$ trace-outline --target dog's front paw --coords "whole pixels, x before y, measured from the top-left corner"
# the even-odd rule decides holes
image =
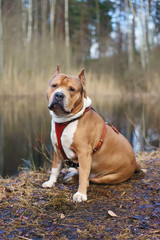
[[[73,196],[73,202],[80,202],[87,201],[87,195],[79,192],[76,192]]]
[[[45,182],[42,184],[43,189],[44,188],[50,188],[55,185],[55,182],[49,180]]]

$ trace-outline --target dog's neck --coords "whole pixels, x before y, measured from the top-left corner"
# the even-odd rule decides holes
[[[67,122],[80,117],[82,116],[84,112],[87,107],[91,106],[92,101],[91,100],[88,96],[87,98],[84,98],[84,102],[83,107],[78,113],[75,114],[71,114],[73,113],[63,116],[59,116],[55,115],[53,111],[50,110],[50,115],[52,116],[52,120],[55,122],[60,123]]]

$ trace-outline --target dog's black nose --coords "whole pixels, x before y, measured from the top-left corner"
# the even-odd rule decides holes
[[[64,96],[64,94],[60,92],[56,92],[54,96],[54,99],[59,102],[59,101],[63,100]]]

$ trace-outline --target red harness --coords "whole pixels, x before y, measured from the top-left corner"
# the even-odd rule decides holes
[[[68,159],[67,158],[67,157],[64,151],[61,141],[61,137],[64,130],[67,126],[67,125],[81,117],[85,115],[85,113],[89,111],[92,108],[94,110],[91,106],[87,108],[86,108],[82,116],[79,117],[70,121],[65,122],[61,123],[59,123],[55,122],[55,130],[57,138],[58,146],[60,150],[66,164],[70,166],[76,167],[79,166],[75,163],[74,163]],[[100,139],[98,144],[96,148],[94,150],[93,148],[93,153],[97,152],[100,147],[102,146],[104,137],[106,132],[106,128],[107,128],[105,121],[104,124],[104,128],[102,136]],[[107,125],[111,126],[114,131],[118,134],[119,134],[118,130],[110,124]]]

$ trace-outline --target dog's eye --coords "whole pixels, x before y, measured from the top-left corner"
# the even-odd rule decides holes
[[[76,90],[72,87],[69,88],[70,92],[74,92]]]
[[[57,87],[57,84],[52,84],[52,87],[55,88]]]

